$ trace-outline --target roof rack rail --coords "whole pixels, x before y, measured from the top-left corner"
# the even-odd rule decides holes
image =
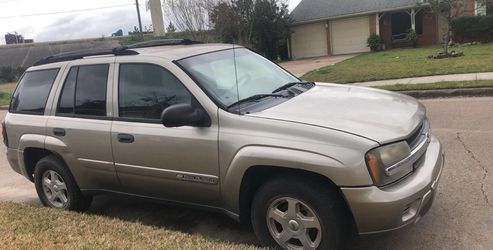
[[[131,45],[126,46],[122,46],[121,49],[131,49],[140,48],[153,47],[161,46],[182,45],[189,45],[198,44],[202,44],[204,43],[200,41],[196,41],[188,39],[161,39],[159,40],[154,40],[136,43]]]
[[[33,66],[37,66],[52,63],[81,59],[85,57],[95,56],[110,55],[120,56],[127,55],[138,55],[139,53],[135,51],[121,48],[115,48],[111,49],[87,50],[83,50],[58,54],[46,57],[35,62]]]
[[[138,55],[139,53],[131,49],[141,48],[162,46],[179,45],[184,45],[203,44],[203,42],[186,39],[162,39],[160,40],[156,40],[141,42],[126,46],[122,46],[111,49],[88,50],[84,50],[72,52],[62,53],[46,57],[36,62],[35,62],[33,66],[37,66],[52,63],[75,60],[80,59],[91,56],[113,55],[117,56],[130,55]]]

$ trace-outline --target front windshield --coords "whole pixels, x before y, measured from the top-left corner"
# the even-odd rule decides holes
[[[298,82],[299,80],[275,64],[255,53],[245,48],[238,48],[205,54],[183,59],[178,62],[201,86],[207,93],[224,107],[227,107],[241,100],[255,95],[266,94],[270,94],[279,87],[291,82]]]

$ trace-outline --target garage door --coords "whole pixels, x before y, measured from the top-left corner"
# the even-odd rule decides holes
[[[347,19],[335,20],[330,22],[331,26],[330,32],[331,34],[331,39],[332,51],[334,55],[340,54],[344,54],[364,52],[371,51],[367,46],[367,40],[370,34],[369,27],[369,16],[364,17],[353,18]]]
[[[305,58],[312,57],[325,56],[328,54],[327,45],[327,37],[326,33],[325,22],[320,23],[316,23],[297,26],[292,27],[291,42],[292,55],[293,59]]]

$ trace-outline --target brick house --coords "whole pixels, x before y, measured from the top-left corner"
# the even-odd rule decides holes
[[[292,15],[294,22],[291,28],[292,33],[289,40],[289,52],[292,59],[365,52],[369,51],[366,41],[370,34],[377,34],[381,36],[386,48],[394,48],[412,45],[405,38],[408,31],[413,28],[418,34],[418,46],[426,46],[439,43],[446,31],[446,20],[442,20],[425,7],[418,7],[418,0],[302,0],[300,4],[293,10]],[[464,6],[460,11],[461,15],[470,16],[481,14],[492,11],[483,7],[479,7],[476,0],[464,0]]]

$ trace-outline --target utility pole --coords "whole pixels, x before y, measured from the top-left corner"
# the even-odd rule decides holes
[[[141,38],[143,39],[143,34],[142,25],[140,13],[139,7],[139,3],[138,0],[134,1],[136,2],[136,6],[138,18],[139,26],[139,30]]]

